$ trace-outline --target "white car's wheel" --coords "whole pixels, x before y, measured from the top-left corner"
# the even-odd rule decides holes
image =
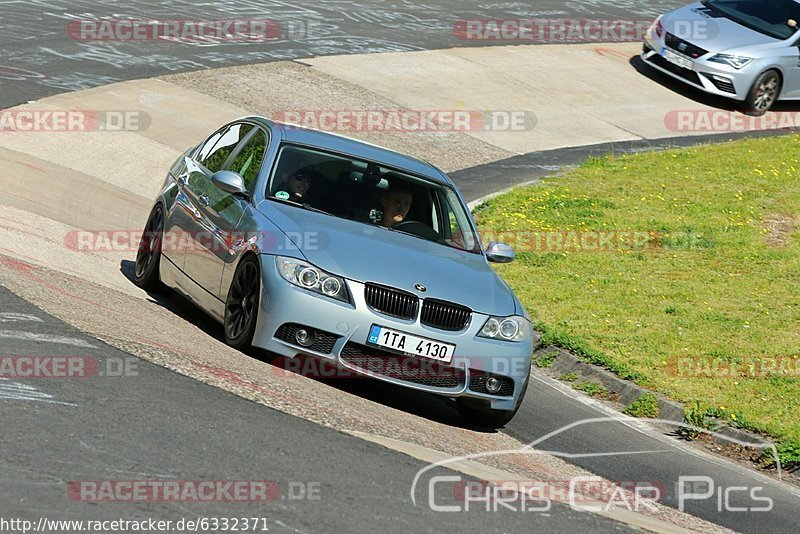
[[[774,70],[768,70],[760,75],[754,83],[745,101],[746,110],[757,115],[762,115],[769,111],[780,95],[782,84],[780,74]]]

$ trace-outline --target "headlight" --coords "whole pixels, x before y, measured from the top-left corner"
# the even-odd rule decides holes
[[[662,16],[657,17],[650,27],[648,32],[652,35],[655,35],[660,38],[664,36],[664,27],[662,21],[663,14]]]
[[[284,279],[295,285],[340,301],[350,303],[350,298],[343,279],[337,276],[328,273],[308,263],[292,258],[276,257],[276,264],[279,272]]]
[[[717,54],[707,60],[711,62],[726,64],[738,70],[739,70],[755,60],[753,58],[736,55],[726,54]]]
[[[516,315],[511,317],[490,317],[486,322],[479,333],[478,337],[518,342],[527,339],[528,333],[528,326],[527,321],[523,318]]]

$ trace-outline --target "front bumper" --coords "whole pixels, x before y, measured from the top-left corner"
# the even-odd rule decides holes
[[[401,320],[370,309],[364,298],[364,284],[346,280],[354,304],[346,304],[295,286],[283,279],[277,271],[274,255],[261,255],[262,297],[253,345],[288,358],[311,357],[326,360],[345,370],[405,387],[451,397],[467,397],[484,400],[495,410],[512,410],[526,383],[531,367],[532,332],[521,342],[505,342],[475,337],[489,316],[474,312],[466,328],[458,332],[443,331],[421,324],[418,316],[413,320]],[[456,344],[456,353],[451,363],[447,365],[412,356],[406,356],[369,345],[367,340],[370,329],[374,324],[442,342]],[[300,346],[294,335],[300,327],[314,333],[315,342],[309,347]],[[491,375],[499,378],[504,386],[495,395],[486,391],[486,381]]]
[[[757,61],[750,64],[739,70],[724,64],[709,61],[707,59],[715,55],[712,51],[697,58],[687,56],[678,50],[668,46],[664,38],[648,34],[644,42],[641,59],[650,66],[671,77],[707,93],[744,102],[755,81],[760,73]],[[690,70],[676,65],[666,60],[663,56],[664,50],[677,54],[692,62],[694,67]]]

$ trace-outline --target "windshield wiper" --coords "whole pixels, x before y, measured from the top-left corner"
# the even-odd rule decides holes
[[[431,241],[430,240],[423,237],[417,234],[416,234],[402,230],[391,227],[382,227],[387,230],[398,233],[411,236],[420,239],[427,241]]]
[[[282,203],[288,205],[301,208],[307,210],[332,216],[336,216],[335,215],[320,209],[314,207],[309,204],[305,203],[296,202],[289,199],[283,199],[272,196],[268,197],[268,199]]]
[[[306,210],[333,216],[337,216],[333,214],[328,212],[314,207],[306,203],[302,203],[304,204],[297,204],[299,205]]]

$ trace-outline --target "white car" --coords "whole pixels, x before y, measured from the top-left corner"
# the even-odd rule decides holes
[[[800,2],[793,0],[704,0],[678,9],[657,18],[646,34],[641,57],[648,65],[672,77],[708,93],[741,101],[747,110],[756,114],[766,113],[777,100],[800,100],[800,36],[797,32],[800,19]]]

